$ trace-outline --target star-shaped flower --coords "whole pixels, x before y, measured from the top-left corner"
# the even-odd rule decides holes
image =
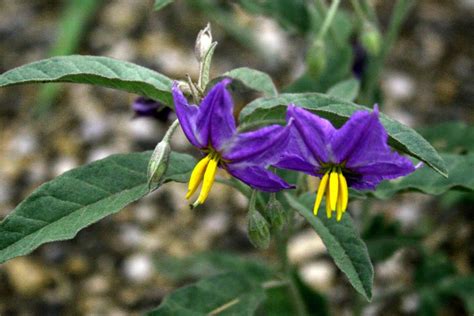
[[[192,173],[189,183],[186,198],[188,199],[195,193],[201,182],[203,183],[199,197],[193,206],[197,206],[205,201],[213,184],[217,168],[223,168],[234,177],[256,189],[269,192],[274,192],[292,187],[285,181],[266,169],[267,166],[277,161],[286,144],[289,137],[289,126],[285,127],[278,125],[270,125],[254,131],[242,133],[237,132],[235,120],[233,116],[233,102],[230,94],[225,87],[230,83],[230,79],[224,79],[215,85],[204,98],[199,106],[190,104],[175,83],[172,90],[177,117],[183,130],[189,141],[205,155],[197,164]]]
[[[282,168],[300,171],[321,178],[314,206],[314,213],[317,214],[322,198],[326,193],[326,208],[327,216],[331,218],[333,210],[337,212],[337,220],[342,219],[342,214],[346,211],[348,202],[348,186],[357,189],[374,189],[383,180],[396,178],[413,172],[415,168],[410,160],[391,150],[387,143],[388,135],[380,121],[378,107],[375,105],[373,112],[365,111],[356,111],[340,129],[336,129],[329,121],[294,105],[288,105],[287,120],[293,121],[288,146],[282,158],[275,166]]]

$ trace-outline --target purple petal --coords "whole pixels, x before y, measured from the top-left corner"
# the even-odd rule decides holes
[[[279,125],[271,125],[254,131],[236,134],[222,150],[223,158],[234,163],[242,162],[247,163],[255,163],[261,165],[268,165],[279,160],[281,154],[286,147],[290,130],[288,126],[284,127]]]
[[[334,163],[340,163],[344,162],[349,167],[357,165],[363,165],[371,162],[372,155],[380,151],[384,152],[388,150],[387,140],[388,136],[378,117],[378,109],[372,113],[368,111],[358,111],[354,112],[347,122],[341,128],[335,132],[331,142],[331,145],[335,160]]]
[[[231,175],[245,183],[253,188],[263,191],[268,192],[276,192],[285,189],[289,189],[294,187],[287,183],[282,179],[273,173],[269,171],[263,167],[257,166],[250,166],[241,168],[228,164],[226,169]]]
[[[178,87],[176,81],[173,86],[172,91],[175,107],[176,114],[184,133],[190,142],[195,146],[199,148],[203,148],[207,147],[207,142],[201,142],[196,131],[197,131],[196,124],[198,113],[199,108],[195,105],[190,105],[183,94]]]
[[[230,93],[226,90],[226,86],[230,83],[230,79],[224,79],[214,86],[202,101],[199,107],[199,112],[197,116],[196,126],[199,133],[199,139],[202,143],[206,143],[219,151],[225,142],[227,142],[234,134],[236,130],[235,121],[233,114],[233,103]]]
[[[164,105],[154,100],[143,97],[139,97],[134,100],[132,107],[135,112],[138,116],[154,116],[158,109],[164,106]]]
[[[382,155],[382,157],[391,152],[391,150],[387,143],[388,137],[387,132],[379,120],[378,113],[378,108],[375,108],[373,112],[365,111],[358,111],[354,112],[347,122],[341,128],[335,132],[331,142],[332,151],[334,155],[335,163],[344,163],[346,168],[351,169],[356,167],[368,165],[374,162],[375,157]]]
[[[362,189],[372,189],[383,180],[388,179],[392,179],[409,174],[415,170],[413,164],[408,158],[404,157],[393,151],[387,144],[388,134],[379,119],[378,109],[376,105],[372,113],[365,111],[356,111],[347,122],[335,133],[331,144],[335,157],[337,163],[345,162],[344,167],[354,173],[359,175],[348,180],[349,185],[355,188]]]
[[[167,121],[170,113],[171,109],[160,102],[150,99],[143,97],[139,97],[134,100],[132,105],[132,109],[133,109],[135,113],[135,117],[152,117],[160,121],[165,122]]]
[[[299,171],[312,175],[317,175],[317,170],[320,169],[320,165],[313,156],[303,141],[298,131],[293,125],[290,129],[290,136],[282,155],[278,162],[272,165],[278,168],[294,170]]]
[[[311,157],[301,157],[305,160],[313,159],[311,161],[326,162],[330,159],[330,153],[328,145],[331,138],[335,130],[335,129],[329,121],[311,113],[303,109],[290,104],[287,111],[287,121],[294,119],[294,125],[298,133],[293,134],[292,142],[297,142],[301,153],[306,154],[311,153]]]
[[[348,179],[349,186],[359,189],[373,189],[382,181],[396,178],[407,175],[415,171],[415,167],[409,159],[400,155],[395,152],[390,152],[380,153],[374,156],[372,162],[368,164],[355,167],[353,167],[349,170],[359,175],[359,177],[354,179],[351,181]]]

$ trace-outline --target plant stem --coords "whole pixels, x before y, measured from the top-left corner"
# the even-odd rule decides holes
[[[362,4],[361,6],[366,13],[372,23],[377,26],[379,25],[377,17],[377,15],[373,6],[368,0],[362,0]]]
[[[414,4],[414,1],[410,0],[398,0],[395,5],[394,11],[391,17],[390,23],[386,34],[383,40],[384,44],[381,50],[380,55],[370,61],[368,67],[367,71],[365,89],[362,101],[368,104],[372,104],[374,101],[374,91],[380,76],[381,71],[389,51],[398,36],[401,26],[405,18]]]
[[[288,288],[292,303],[296,311],[296,315],[300,316],[304,316],[308,315],[305,304],[296,284],[295,280],[292,274],[291,266],[288,260],[287,249],[287,245],[289,237],[291,234],[294,221],[293,216],[291,216],[286,229],[282,234],[275,234],[276,241],[277,251],[281,266],[282,271],[285,275],[288,282]]]
[[[351,4],[359,20],[361,25],[363,24],[363,23],[366,19],[365,14],[359,2],[359,0],[351,0]]]
[[[162,139],[169,142],[176,129],[180,124],[178,119],[176,119],[170,126]]]
[[[327,14],[327,7],[325,3],[321,0],[316,0],[315,2],[315,6],[313,7],[310,6],[310,11],[312,15],[314,15],[313,19],[317,18],[322,20]],[[333,27],[329,26],[329,31],[332,38],[337,47],[342,47],[343,45],[340,38],[339,39],[339,34],[335,31]],[[311,29],[316,30],[316,24],[313,20],[312,24],[313,24]]]
[[[340,0],[333,0],[324,21],[322,26],[318,34],[316,39],[319,40],[323,40],[328,30],[331,25],[337,11],[338,7],[340,3]]]

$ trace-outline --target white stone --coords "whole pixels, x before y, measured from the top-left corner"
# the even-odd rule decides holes
[[[304,265],[300,270],[300,274],[302,279],[309,285],[315,289],[325,291],[330,289],[335,275],[335,271],[334,266],[324,261],[315,261]]]
[[[413,97],[416,90],[416,86],[414,80],[406,74],[399,72],[391,72],[386,75],[383,79],[382,84],[383,89],[388,97],[390,97],[396,100],[403,101],[407,100]]]
[[[135,254],[128,257],[124,262],[123,271],[126,277],[131,281],[137,283],[143,283],[150,280],[152,278],[154,271],[154,267],[153,262],[150,256],[145,254]]]
[[[56,177],[64,173],[65,172],[75,168],[79,165],[77,161],[74,157],[64,156],[65,157],[60,157],[58,160],[57,159],[53,165],[53,176]]]
[[[320,238],[311,228],[296,235],[290,239],[288,246],[288,252],[289,260],[293,263],[300,263],[306,261],[311,258],[326,252],[326,249]]]

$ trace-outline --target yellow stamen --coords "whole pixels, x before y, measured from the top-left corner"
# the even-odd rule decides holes
[[[347,183],[340,169],[338,169],[339,188],[339,192],[337,202],[336,208],[337,214],[337,221],[340,221],[344,212],[347,207],[348,193]]]
[[[186,199],[188,199],[194,194],[202,180],[207,167],[209,162],[211,159],[211,155],[209,154],[198,162],[194,168],[191,175],[188,186],[188,191],[186,195]]]
[[[338,191],[339,187],[338,180],[338,174],[335,169],[332,169],[329,176],[329,184],[330,198],[325,202],[327,203],[329,202],[330,209],[335,212],[338,196]]]
[[[332,216],[332,209],[331,211],[329,200],[330,202],[330,188],[327,188],[326,193],[326,210],[327,218],[331,218]]]
[[[343,172],[339,172],[339,190],[341,198],[341,204],[342,212],[345,212],[347,208],[349,196],[348,189],[347,181],[342,173]]]
[[[194,204],[194,206],[205,203],[204,202],[208,196],[214,181],[218,165],[219,159],[220,158],[216,155],[215,154],[209,162],[207,168],[205,172],[202,186],[200,194],[197,201]]]
[[[329,172],[326,172],[322,178],[319,184],[318,188],[315,202],[313,210],[314,215],[317,215],[323,197],[326,190],[327,185],[329,177]]]

